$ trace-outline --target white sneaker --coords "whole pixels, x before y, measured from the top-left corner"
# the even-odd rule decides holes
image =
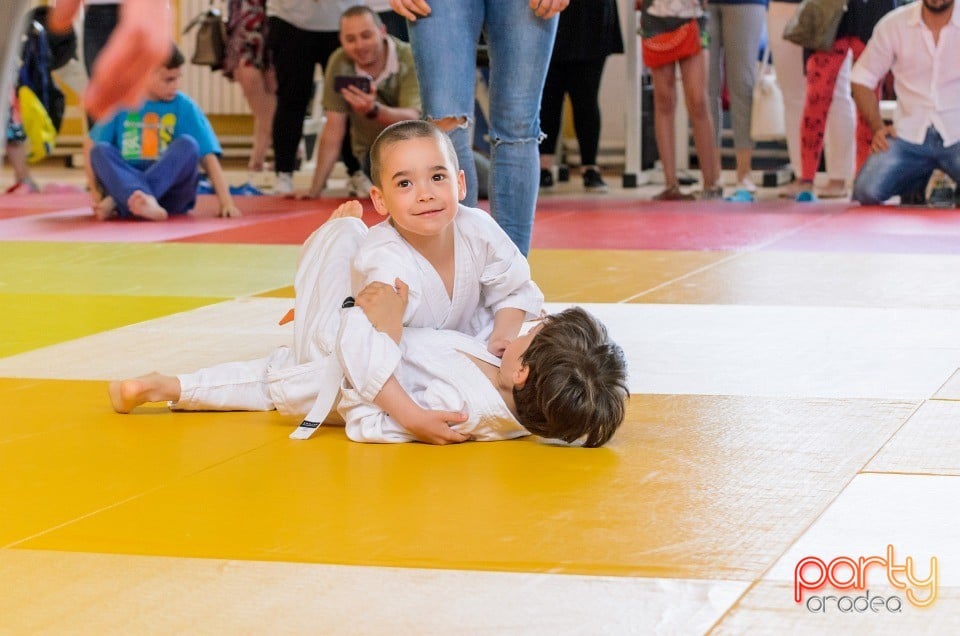
[[[757,189],[756,185],[749,176],[745,177],[735,184],[737,190],[744,190],[752,194],[756,193]]]
[[[273,187],[273,193],[279,195],[287,195],[293,193],[292,173],[286,173],[282,172],[276,174],[276,181]]]
[[[373,185],[372,183],[363,171],[358,171],[350,176],[348,183],[349,187],[349,195],[351,196],[364,198],[369,196],[370,190]]]

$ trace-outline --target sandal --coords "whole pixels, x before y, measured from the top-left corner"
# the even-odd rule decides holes
[[[684,194],[677,185],[666,187],[662,192],[661,192],[653,197],[653,201],[690,201],[695,200],[695,196],[688,194]]]

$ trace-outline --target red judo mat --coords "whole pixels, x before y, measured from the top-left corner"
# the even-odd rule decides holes
[[[863,207],[841,203],[800,204],[789,201],[766,200],[753,203],[705,202],[655,202],[633,199],[596,197],[588,199],[545,197],[538,202],[533,239],[533,249],[716,250],[766,249],[787,250],[946,253],[960,252],[960,211],[953,209],[923,209],[887,207]],[[0,240],[119,242],[192,242],[213,243],[300,244],[344,199],[299,200],[275,196],[235,197],[244,215],[238,219],[216,219],[216,199],[211,195],[201,195],[195,212],[160,223],[133,220],[98,222],[92,218],[89,196],[81,193],[0,197]],[[366,199],[364,221],[371,225],[382,219]]]

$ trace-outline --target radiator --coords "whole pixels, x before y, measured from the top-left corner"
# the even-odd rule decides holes
[[[194,52],[196,31],[196,27],[185,35],[181,35],[179,45],[187,61],[183,68],[183,77],[180,89],[194,99],[206,114],[211,115],[249,114],[249,108],[238,83],[229,81],[218,71],[211,71],[208,67],[198,66],[189,62]],[[180,10],[179,23],[182,29],[196,16],[209,8],[209,0],[179,0]],[[226,3],[217,3],[223,7]]]

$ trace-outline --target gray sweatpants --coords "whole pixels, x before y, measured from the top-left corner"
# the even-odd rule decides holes
[[[750,135],[753,89],[757,73],[759,51],[766,28],[766,6],[759,4],[717,4],[709,3],[707,27],[710,39],[709,54],[709,90],[708,95],[717,134],[717,144],[719,148],[722,125],[721,87],[725,78],[730,100],[730,113],[735,149],[752,148],[753,144]]]
[[[13,86],[21,39],[21,35],[24,24],[23,17],[30,5],[29,0],[3,0],[0,4],[0,132],[0,158],[3,157],[6,140],[5,130],[10,104],[10,91]]]

